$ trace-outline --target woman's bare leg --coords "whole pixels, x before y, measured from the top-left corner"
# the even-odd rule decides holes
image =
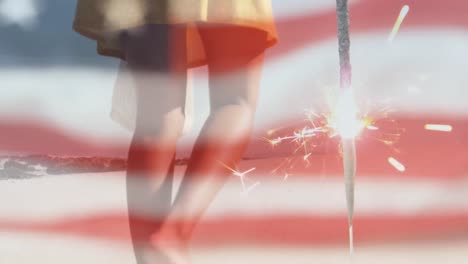
[[[193,231],[196,224],[213,199],[232,173],[224,167],[222,163],[234,168],[241,159],[250,139],[260,83],[260,79],[263,62],[263,53],[257,53],[253,56],[244,53],[237,56],[230,56],[226,61],[226,56],[213,56],[223,60],[210,59],[209,66],[210,103],[211,112],[196,142],[184,177],[172,208],[161,229],[153,237],[153,243],[158,244],[166,244],[166,248],[184,248]],[[181,264],[188,261],[178,254],[177,250],[174,250],[174,263]],[[221,52],[231,52],[229,51],[217,50]]]
[[[133,35],[125,35],[122,40],[125,47],[127,60],[135,87],[137,96],[137,109],[136,128],[133,136],[128,155],[127,182],[127,199],[131,236],[138,264],[145,264],[162,263],[156,261],[155,249],[150,246],[149,239],[150,235],[157,230],[171,206],[172,188],[176,143],[181,134],[184,122],[184,109],[186,88],[185,41],[183,30],[174,31],[167,25],[152,26],[129,32]],[[169,48],[177,47],[175,41],[182,43],[184,48],[169,50]],[[172,41],[171,34],[177,34],[177,38]]]

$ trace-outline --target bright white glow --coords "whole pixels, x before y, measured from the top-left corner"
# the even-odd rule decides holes
[[[4,0],[0,2],[0,20],[8,24],[17,24],[25,28],[33,26],[37,21],[37,17],[39,12],[37,2],[36,0]]]
[[[339,96],[338,101],[332,114],[329,120],[329,125],[335,129],[339,135],[343,138],[350,139],[356,137],[362,130],[365,126],[365,121],[357,119],[358,108],[355,102],[353,94],[352,89],[347,89]]]
[[[401,172],[404,172],[406,169],[404,165],[394,158],[393,157],[389,157],[388,160],[389,163],[396,169]]]
[[[426,130],[440,131],[445,132],[450,132],[452,131],[452,127],[451,125],[437,124],[426,124],[425,127]]]

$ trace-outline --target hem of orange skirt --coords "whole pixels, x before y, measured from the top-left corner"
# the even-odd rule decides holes
[[[96,49],[98,54],[103,56],[112,57],[125,61],[125,57],[122,51],[119,49],[104,48],[99,44],[102,42],[101,38],[102,34],[95,32],[97,31],[90,30],[80,26],[75,22],[73,25],[73,30],[80,34],[97,42],[97,47]],[[186,66],[189,68],[194,68],[204,66],[208,63],[207,59],[203,59],[199,60],[193,61]],[[278,43],[278,37],[273,37],[266,41],[264,49],[265,51]],[[262,30],[270,34],[271,32],[261,29]],[[198,22],[204,22],[203,20]],[[197,23],[197,21],[193,23]]]

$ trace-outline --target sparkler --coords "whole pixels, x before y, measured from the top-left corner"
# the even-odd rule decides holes
[[[337,105],[338,109],[335,112],[337,124],[338,132],[341,136],[342,140],[343,162],[345,183],[345,189],[348,213],[349,235],[350,254],[352,255],[354,251],[353,238],[353,225],[354,203],[354,180],[356,172],[356,159],[355,142],[354,138],[357,132],[354,125],[356,120],[356,109],[352,95],[351,78],[350,49],[348,0],[336,0],[337,21],[338,29],[339,54],[340,70],[340,89],[342,93]]]
[[[358,118],[358,113],[361,114],[355,102],[351,81],[351,74],[349,26],[349,13],[347,0],[336,0],[339,50],[340,74],[340,86],[337,101],[329,113],[321,114],[317,114],[312,111],[306,113],[307,118],[311,125],[293,133],[293,135],[271,139],[265,138],[273,147],[281,143],[286,140],[289,140],[300,145],[295,152],[304,147],[303,161],[308,162],[312,154],[305,145],[315,138],[325,135],[329,138],[340,136],[341,142],[344,173],[345,190],[348,213],[350,255],[354,254],[353,231],[354,199],[354,192],[356,169],[356,156],[355,141],[360,132],[364,129],[375,131],[380,131],[380,135],[385,138],[375,138],[388,146],[392,146],[401,134],[398,132],[388,132],[385,125],[376,123],[376,119],[394,122],[393,120],[388,120],[389,108],[383,108],[378,111],[380,117],[375,118],[370,116],[360,115]],[[392,31],[391,39],[393,39],[409,10],[409,6],[404,6],[401,11],[396,23]],[[425,129],[450,132],[452,128],[448,125],[444,125],[426,124]],[[403,172],[406,170],[405,166],[393,157],[388,157],[388,162],[398,171]],[[271,136],[276,133],[277,129],[273,130],[269,130],[267,134]],[[287,180],[290,174],[286,173],[282,179]],[[288,158],[285,162],[289,164],[292,159]],[[272,172],[276,172],[283,164],[276,168]],[[313,121],[314,117],[319,121]]]

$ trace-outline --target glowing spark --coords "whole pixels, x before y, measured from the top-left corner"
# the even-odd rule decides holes
[[[276,146],[277,144],[281,143],[282,139],[280,138],[276,138],[278,139],[274,139],[270,141],[270,142],[272,146]]]
[[[303,110],[305,111],[305,115],[306,115],[308,120],[312,121],[312,120],[315,116],[316,118],[319,117],[321,117],[313,111],[312,111],[308,109]]]
[[[232,172],[234,176],[236,176],[240,178],[241,184],[243,189],[243,193],[247,193],[248,192],[254,187],[260,183],[258,182],[253,185],[255,186],[246,187],[245,183],[246,175],[256,169],[255,167],[243,172],[240,172],[232,168],[220,161],[217,162],[221,164],[221,165]]]
[[[256,169],[255,167],[254,167],[250,169],[241,173],[240,172],[236,172],[235,175],[237,176],[244,175]]]
[[[318,132],[319,133],[324,133],[328,131],[324,128],[322,127],[310,128],[304,127],[301,131],[297,132],[296,132],[291,136],[277,137],[279,138],[274,139],[262,138],[264,139],[270,144],[274,147],[275,146],[284,141],[289,139],[293,141],[293,142],[300,143],[300,147],[302,147],[306,148],[307,138],[311,138],[316,136]]]
[[[451,125],[437,124],[427,124],[424,126],[426,130],[440,131],[445,132],[450,132],[452,131],[452,127]]]
[[[370,130],[378,130],[379,128],[375,126],[371,125],[367,125],[367,127],[366,128]]]
[[[401,10],[399,15],[394,25],[390,35],[388,39],[389,42],[392,42],[399,30],[401,25],[409,11],[409,9],[410,9],[408,5],[404,5]]]
[[[404,172],[406,169],[404,165],[394,158],[393,157],[389,157],[388,160],[389,163],[396,169],[401,172]]]
[[[316,129],[309,129],[306,127],[305,127],[299,132],[294,132],[294,141],[299,142],[299,141],[303,141],[306,139],[304,138],[309,138],[315,136]]]
[[[278,138],[270,140],[271,139],[265,138],[264,138],[267,142],[271,144],[272,146],[273,147],[277,145],[282,142],[283,139],[279,137]]]
[[[266,133],[270,136],[274,134],[280,130],[286,127],[283,126],[282,127],[278,127],[269,129]]]

